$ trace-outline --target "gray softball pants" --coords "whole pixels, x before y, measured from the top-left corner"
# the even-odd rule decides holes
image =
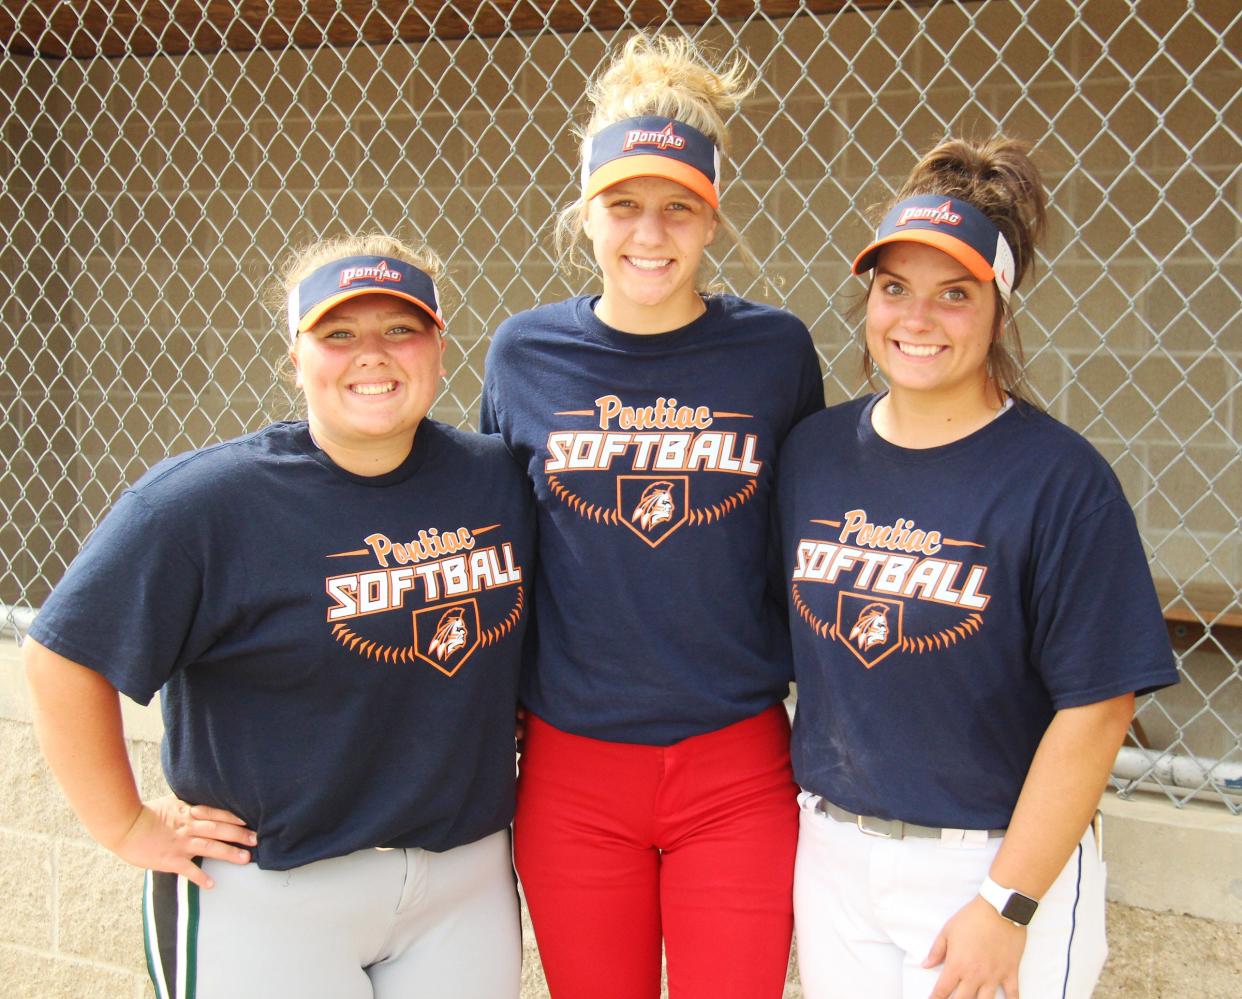
[[[149,872],[143,895],[148,968],[160,999],[516,999],[520,990],[521,929],[508,830],[440,854],[419,849],[367,850],[285,871],[269,871],[210,860],[202,862],[216,884],[206,892],[176,875]]]

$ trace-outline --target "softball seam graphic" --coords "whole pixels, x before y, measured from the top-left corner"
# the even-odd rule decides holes
[[[971,613],[963,622],[949,629],[943,629],[930,635],[910,637],[905,635],[897,646],[900,651],[919,653],[946,648],[963,638],[978,631],[983,622],[982,616],[977,613]]]
[[[835,623],[825,622],[814,613],[805,603],[802,598],[797,584],[793,584],[791,588],[792,600],[800,615],[817,635],[823,638],[833,639],[837,637],[836,627]]]
[[[588,502],[568,489],[555,474],[549,474],[547,480],[551,493],[573,511],[584,518],[599,523],[618,525],[622,519],[615,508],[606,508],[599,504]],[[720,502],[707,507],[690,509],[687,522],[694,527],[720,520],[752,498],[758,487],[757,480],[752,478],[738,491]]]
[[[333,638],[348,649],[370,659],[394,664],[411,662],[418,658],[417,649],[412,645],[400,647],[384,645],[357,635],[345,623],[338,623],[331,630]],[[484,647],[492,645],[511,632],[525,611],[524,586],[518,586],[513,607],[500,623],[482,631],[479,636],[479,646]]]
[[[978,631],[984,621],[979,613],[971,613],[960,624],[948,629],[943,629],[928,636],[903,636],[895,648],[899,651],[920,653],[943,649]],[[835,622],[826,622],[812,611],[802,598],[797,583],[791,585],[792,601],[799,614],[813,631],[821,638],[834,639],[838,637]]]

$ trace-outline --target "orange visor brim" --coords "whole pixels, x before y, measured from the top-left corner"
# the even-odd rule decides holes
[[[946,233],[924,229],[911,229],[901,232],[893,233],[873,242],[856,257],[852,266],[852,273],[858,275],[875,267],[877,262],[879,249],[885,245],[900,242],[916,242],[941,250],[966,268],[973,277],[983,282],[995,280],[995,275],[992,265],[972,246]]]
[[[693,166],[670,157],[651,154],[618,157],[602,165],[591,174],[583,198],[588,201],[605,190],[621,182],[640,177],[657,177],[673,181],[681,184],[700,197],[714,209],[719,209],[719,196],[713,183],[707,176]]]
[[[343,291],[324,300],[317,304],[303,316],[298,325],[298,333],[305,333],[312,329],[316,324],[329,310],[345,301],[368,294],[383,294],[412,303],[427,314],[431,318],[438,330],[442,331],[446,328],[444,321],[431,306],[416,297],[400,291],[373,287],[363,287]]]

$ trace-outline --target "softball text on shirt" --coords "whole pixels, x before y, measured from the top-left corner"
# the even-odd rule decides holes
[[[452,677],[480,647],[490,646],[512,631],[525,609],[521,567],[516,563],[512,543],[486,544],[486,534],[500,526],[495,524],[471,528],[463,526],[454,530],[422,529],[410,541],[394,541],[380,531],[367,535],[359,549],[331,554],[327,558],[345,560],[358,567],[328,576],[323,583],[330,602],[325,615],[334,639],[356,654],[373,660],[391,663],[423,662]],[[397,612],[410,614],[412,625],[409,644],[396,644],[368,635],[367,617]],[[478,593],[511,586],[514,592],[506,614],[489,618],[480,613]]]
[[[946,538],[937,530],[922,530],[911,520],[899,518],[889,525],[870,522],[865,509],[855,508],[838,517],[809,520],[822,536],[799,538],[791,580],[791,601],[802,621],[822,638],[842,643],[868,670],[896,651],[915,654],[945,648],[968,639],[982,627],[990,597],[984,590],[987,565],[964,558],[963,554],[985,548],[978,542]],[[937,626],[907,629],[905,609],[910,600],[925,601],[948,609]],[[826,607],[805,592],[816,584],[834,586]]]
[[[680,528],[716,522],[754,497],[764,463],[757,458],[758,435],[744,431],[749,414],[714,411],[707,405],[686,405],[673,396],[659,396],[652,403],[628,403],[611,393],[595,399],[592,408],[556,411],[558,420],[577,420],[585,426],[551,430],[547,435],[544,469],[550,493],[586,520],[626,527],[634,536],[654,548]],[[724,497],[700,499],[692,486],[691,473],[702,472],[733,476],[737,480],[726,488]]]

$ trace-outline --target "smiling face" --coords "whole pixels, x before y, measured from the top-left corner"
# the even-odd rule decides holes
[[[341,467],[363,474],[381,474],[396,467],[408,455],[416,429],[431,407],[439,386],[443,340],[429,316],[414,305],[386,294],[366,294],[334,306],[309,331],[298,336],[291,351],[298,384],[306,398],[310,428],[318,445]]]
[[[603,294],[596,310],[599,319],[620,330],[633,333],[662,333],[684,326],[703,313],[703,303],[696,290],[696,276],[705,249],[713,240],[717,224],[716,212],[700,197],[674,181],[653,177],[638,177],[619,183],[589,201],[583,226],[603,275]]]
[[[989,398],[988,354],[993,338],[997,315],[995,284],[974,279],[963,266],[941,250],[913,242],[896,242],[881,248],[867,302],[866,341],[868,352],[888,380],[894,401],[911,394],[927,401],[971,411]]]

